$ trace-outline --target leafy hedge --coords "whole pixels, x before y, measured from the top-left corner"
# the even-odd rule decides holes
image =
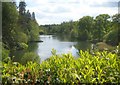
[[[10,83],[17,83],[21,84],[25,83],[32,84],[48,84],[52,85],[58,83],[58,84],[63,83],[75,84],[84,83],[120,83],[120,60],[119,56],[116,55],[118,54],[113,54],[105,51],[103,52],[97,52],[93,55],[91,54],[87,51],[84,52],[82,51],[81,50],[79,54],[80,56],[79,58],[75,58],[71,53],[67,54],[57,55],[55,54],[45,61],[44,61],[40,64],[35,63],[33,62],[29,62],[25,65],[22,65],[18,63],[14,62],[3,63],[2,78],[2,80],[3,84],[7,85]]]

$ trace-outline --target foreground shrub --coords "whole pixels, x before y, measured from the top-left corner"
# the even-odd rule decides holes
[[[85,51],[86,52],[80,51],[79,55],[81,56],[78,58],[76,58],[70,54],[54,55],[45,61],[44,61],[40,64],[29,62],[25,65],[10,63],[4,63],[3,66],[2,76],[4,84],[11,80],[12,83],[21,83],[36,84],[34,83],[43,84],[49,84],[51,85],[59,83],[60,84],[67,83],[71,84],[88,83],[120,83],[119,81],[120,79],[120,57],[115,54],[110,53],[103,51],[105,52],[97,52],[92,55],[89,52]],[[11,79],[14,78],[14,80]]]

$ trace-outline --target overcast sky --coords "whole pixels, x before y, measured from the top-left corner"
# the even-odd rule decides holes
[[[50,24],[58,24],[64,21],[68,21],[72,20],[75,21],[80,19],[81,17],[89,15],[90,16],[96,16],[100,14],[106,14],[106,13],[110,15],[114,15],[114,14],[118,13],[118,1],[120,0],[25,0],[25,1],[27,5],[26,9],[29,9],[31,13],[32,12],[35,12],[37,23],[38,21],[39,25]]]

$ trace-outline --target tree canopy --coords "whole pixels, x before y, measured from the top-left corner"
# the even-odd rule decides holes
[[[2,4],[2,16],[3,14],[2,19],[2,43],[4,44],[3,46],[3,50],[6,50],[2,52],[6,52],[7,49],[9,51],[9,55],[7,55],[11,57],[14,56],[14,52],[20,50],[26,50],[27,52],[28,47],[28,43],[31,41],[37,40],[38,39],[39,31],[39,26],[36,20],[35,19],[35,13],[31,14],[29,10],[26,11],[26,6],[27,6],[25,2],[24,1],[20,1],[18,6],[19,10],[17,10],[17,6],[16,6],[15,2],[6,2],[8,3],[4,2]]]
[[[74,21],[64,22],[60,24],[44,25],[43,25],[39,27],[44,29],[43,33],[44,31],[45,33],[58,34],[56,35],[61,34],[65,36],[68,35],[68,37],[72,38],[78,41],[87,41],[98,42],[102,41],[100,42],[105,42],[111,45],[118,45],[118,44],[120,41],[118,38],[120,37],[120,29],[118,28],[119,26],[119,14],[114,14],[116,15],[111,16],[107,14],[99,14],[98,16],[94,17],[88,16],[84,16],[77,21]]]

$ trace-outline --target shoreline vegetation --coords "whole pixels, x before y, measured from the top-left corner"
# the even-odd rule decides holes
[[[88,16],[84,16],[77,21],[74,21],[64,22],[60,24],[46,25],[41,25],[39,26],[36,20],[35,14],[34,12],[30,13],[30,11],[26,9],[27,4],[23,1],[21,1],[18,7],[15,2],[3,2],[2,5],[2,44],[0,44],[2,48],[2,59],[0,62],[2,65],[0,67],[2,70],[1,75],[2,73],[2,84],[4,85],[15,84],[39,85],[40,84],[44,85],[49,84],[47,85],[59,84],[63,83],[64,84],[70,83],[71,84],[90,83],[101,84],[106,84],[111,83],[116,84],[120,83],[120,39],[119,41],[120,35],[120,26],[119,20],[120,14],[116,14],[112,16],[111,16],[107,14],[101,14],[95,17]],[[40,63],[40,57],[35,52],[31,51],[37,47],[36,45],[32,46],[31,46],[29,41],[34,42],[44,42],[41,40],[39,40],[39,35],[43,34],[54,34],[61,37],[61,38],[71,40],[78,41],[89,41],[96,45],[99,48],[93,49],[89,49],[85,51],[80,50],[78,59],[77,57],[76,59],[72,54],[62,54],[58,55],[56,54],[56,50],[53,49],[51,53],[53,54],[51,57],[44,61]]]
[[[34,41],[29,41],[32,42],[37,42],[35,43],[39,42],[37,43],[42,42],[44,41],[41,40],[38,40]]]

